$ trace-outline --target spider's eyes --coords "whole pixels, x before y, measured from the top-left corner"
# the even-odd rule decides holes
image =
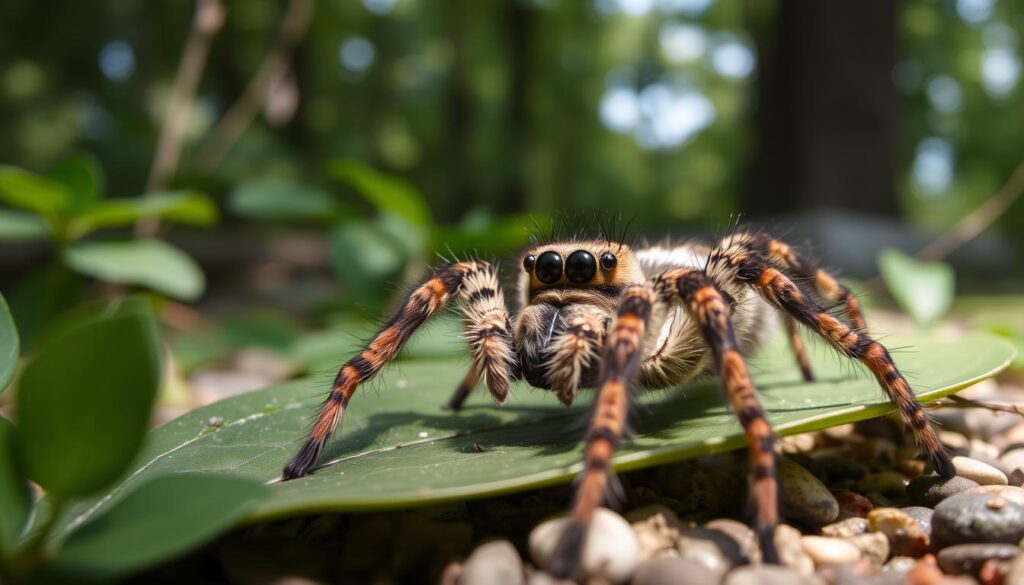
[[[538,279],[543,283],[550,284],[557,282],[561,278],[563,267],[562,258],[557,252],[549,251],[540,255],[536,262],[536,268],[535,272]]]
[[[569,280],[575,283],[583,283],[588,282],[595,276],[597,269],[597,263],[593,255],[583,250],[579,250],[570,254],[566,261],[565,270],[567,276]]]
[[[617,264],[617,259],[615,255],[610,252],[606,252],[601,255],[601,268],[606,271],[609,271],[615,268]]]
[[[528,272],[532,270],[536,262],[536,256],[531,254],[527,256],[523,259],[523,268]]]

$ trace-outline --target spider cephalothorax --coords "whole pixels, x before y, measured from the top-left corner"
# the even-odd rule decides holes
[[[453,262],[441,267],[416,288],[361,352],[342,366],[306,442],[284,471],[285,480],[308,474],[358,386],[376,375],[421,324],[455,298],[461,308],[473,361],[468,373],[445,407],[457,411],[480,379],[499,403],[506,399],[510,381],[521,377],[534,386],[553,390],[564,404],[572,404],[579,388],[597,388],[597,399],[586,441],[585,468],[578,483],[569,526],[562,538],[551,572],[562,577],[574,575],[586,530],[608,487],[610,461],[624,434],[630,393],[640,388],[669,388],[707,372],[717,377],[749,440],[755,525],[766,561],[777,561],[773,537],[778,515],[774,452],[775,436],[756,395],[744,358],[765,342],[779,313],[804,379],[814,379],[796,328],[799,322],[844,355],[864,364],[875,376],[925,450],[935,470],[945,478],[954,475],[953,466],[920,404],[884,347],[869,336],[857,299],[828,273],[816,268],[789,246],[766,235],[740,233],[711,246],[693,242],[634,248],[619,242],[586,239],[554,242],[531,247],[520,256],[517,271],[520,308],[514,315],[508,311],[495,266],[483,261]],[[824,308],[817,299],[843,309],[844,319]]]

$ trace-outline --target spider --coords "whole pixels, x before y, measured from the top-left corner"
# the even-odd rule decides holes
[[[359,385],[375,376],[397,354],[416,329],[454,298],[461,308],[473,364],[444,408],[458,410],[481,378],[499,404],[507,399],[510,381],[521,378],[536,387],[552,390],[563,404],[571,405],[581,388],[596,388],[597,395],[585,441],[585,464],[576,484],[569,522],[560,539],[550,571],[557,577],[575,576],[588,527],[613,484],[609,464],[624,435],[630,396],[636,390],[670,388],[707,372],[719,378],[725,396],[748,437],[751,474],[751,503],[755,529],[766,562],[779,562],[773,535],[779,520],[774,448],[776,437],[759,402],[745,359],[767,341],[779,312],[804,380],[814,379],[798,330],[798,323],[813,331],[841,354],[868,367],[923,447],[936,473],[947,478],[956,474],[932,424],[885,348],[870,337],[856,297],[827,272],[785,243],[762,233],[739,232],[712,246],[690,241],[634,248],[623,243],[598,239],[571,239],[530,247],[521,256],[517,275],[521,309],[513,315],[506,306],[495,265],[481,261],[455,261],[442,266],[412,291],[361,352],[342,366],[304,444],[282,473],[286,481],[309,473]],[[829,311],[822,302],[842,310]]]

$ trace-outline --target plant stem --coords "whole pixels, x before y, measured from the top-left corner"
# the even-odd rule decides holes
[[[19,555],[20,559],[20,563],[22,569],[30,569],[42,563],[46,556],[46,547],[47,541],[61,514],[65,505],[65,499],[54,499],[50,512],[44,524],[40,527],[26,544]]]

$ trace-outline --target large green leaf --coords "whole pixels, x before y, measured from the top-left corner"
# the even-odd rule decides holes
[[[6,388],[14,374],[17,364],[20,348],[18,333],[12,315],[4,297],[0,294],[0,393]]]
[[[95,317],[73,326],[44,345],[26,367],[20,379],[15,401],[19,427],[18,440],[19,452],[28,477],[57,497],[83,496],[96,492],[113,481],[124,472],[137,452],[145,434],[160,377],[160,349],[153,316],[132,302],[108,317]]]
[[[953,268],[948,264],[941,262],[925,262],[919,261],[893,248],[884,248],[880,254],[878,261],[881,274],[889,290],[902,309],[920,325],[925,326],[932,324],[946,313],[952,305],[954,297],[955,279]]]
[[[137,285],[147,287],[182,300],[194,300],[202,294],[205,286],[205,278],[200,268],[189,256],[161,240],[145,239],[121,242],[90,242],[73,245],[66,252],[65,260],[70,267],[78,272],[108,282]]]
[[[64,185],[13,166],[0,166],[0,200],[12,206],[38,213],[54,220],[59,214],[72,203],[72,195]]]
[[[78,529],[63,543],[52,564],[60,571],[80,576],[108,578],[134,571],[180,554],[203,543],[232,525],[268,492],[266,487],[258,482],[236,477],[190,474],[178,474],[154,478],[139,487],[105,512]]]
[[[217,222],[219,215],[215,204],[207,196],[197,192],[185,191],[146,195],[129,199],[118,199],[99,202],[73,217],[68,225],[69,238],[75,239],[102,228],[126,227],[145,217],[158,217],[165,220],[193,226],[207,227]]]
[[[318,220],[331,221],[337,219],[343,212],[343,208],[329,193],[299,184],[280,180],[259,180],[243,183],[233,190],[228,201],[228,210],[239,216],[264,221]]]
[[[0,416],[0,561],[13,550],[28,518],[31,501],[27,482],[21,472],[16,456],[14,442],[15,426],[6,419]]]
[[[383,213],[390,213],[402,218],[412,226],[419,228],[428,227],[432,222],[429,209],[423,196],[414,186],[401,178],[383,173],[359,161],[344,159],[339,159],[328,164],[327,169],[328,174],[352,186],[356,191],[379,211]]]
[[[50,229],[45,220],[37,214],[6,209],[0,209],[0,241],[28,241],[46,238],[50,233]]]
[[[551,393],[516,384],[506,407],[496,407],[480,388],[460,414],[445,413],[439,407],[465,373],[466,359],[402,361],[352,400],[340,435],[325,451],[320,461],[327,465],[312,476],[272,486],[271,497],[256,506],[248,521],[324,511],[401,507],[497,494],[570,480],[580,468],[582,435],[592,395],[584,395],[576,407],[564,409]],[[75,526],[90,519],[153,475],[179,471],[222,470],[260,481],[273,481],[299,446],[316,406],[322,401],[330,377],[327,373],[268,390],[233,398],[193,411],[153,431],[141,457],[125,479],[101,498],[82,503],[62,517],[61,526]],[[770,420],[782,434],[791,434],[881,415],[891,410],[876,382],[865,373],[855,372],[825,351],[816,352],[817,383],[803,383],[784,345],[770,346],[752,364]],[[746,440],[735,418],[725,408],[716,385],[708,381],[689,384],[674,392],[648,393],[634,404],[636,439],[627,442],[614,462],[619,469],[637,468],[742,446]],[[921,400],[932,401],[994,374],[1008,365],[1014,351],[1001,339],[986,335],[973,335],[956,342],[891,337],[892,346],[912,346],[915,350],[896,353],[898,363],[909,373]]]
[[[65,158],[49,172],[49,178],[65,186],[72,196],[73,209],[78,210],[82,209],[102,198],[106,189],[105,178],[101,165],[95,155],[84,153],[80,153]]]

